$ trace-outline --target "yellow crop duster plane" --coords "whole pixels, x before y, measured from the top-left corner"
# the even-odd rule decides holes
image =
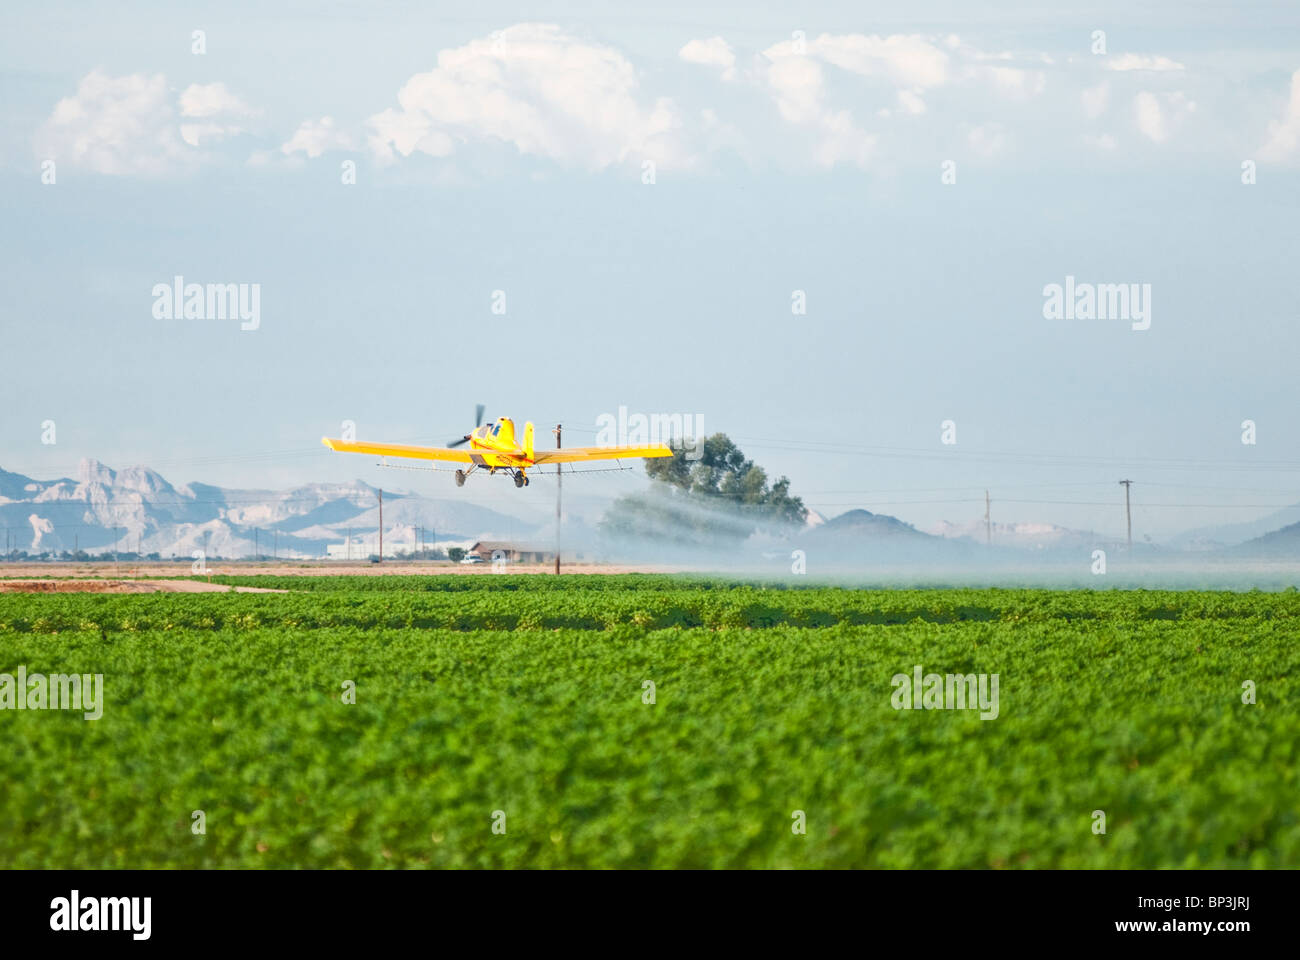
[[[449,461],[471,464],[468,470],[456,469],[455,476],[457,486],[462,486],[469,475],[479,468],[486,468],[491,475],[501,470],[513,476],[516,487],[528,486],[527,469],[540,465],[629,458],[650,458],[673,456],[670,448],[662,443],[633,446],[583,447],[538,451],[534,450],[534,423],[526,422],[521,447],[517,441],[513,421],[505,416],[483,425],[483,405],[477,405],[475,430],[443,447],[426,447],[393,443],[351,442],[325,437],[321,443],[335,451],[416,459]],[[468,442],[468,449],[458,449]]]

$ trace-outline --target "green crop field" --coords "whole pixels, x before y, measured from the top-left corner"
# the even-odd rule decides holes
[[[7,867],[1300,867],[1300,594],[1147,591],[863,590],[648,576],[232,578],[226,581],[288,589],[290,594],[0,595],[0,673],[103,674],[103,717],[89,721],[77,710],[1,710],[0,863]],[[997,718],[969,709],[895,709],[893,676],[923,672],[999,676]],[[193,833],[193,812],[202,810],[205,833]]]

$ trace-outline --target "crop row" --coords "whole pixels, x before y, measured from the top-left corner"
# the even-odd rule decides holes
[[[26,711],[5,715],[6,789],[0,792],[0,862],[12,867],[1020,867],[1043,868],[1294,867],[1300,864],[1297,764],[1298,621],[1261,622],[1247,634],[1225,638],[1220,623],[976,623],[823,629],[621,631],[185,630],[122,633],[10,634],[0,639],[7,657],[34,670],[103,672],[104,715],[91,722],[74,713]],[[1000,674],[1000,713],[987,722],[969,710],[895,710],[890,677],[919,663],[929,669]],[[1243,703],[1240,685],[1247,679],[1258,687],[1258,704]],[[206,834],[190,830],[194,810],[205,812]],[[1108,817],[1105,836],[1092,831],[1098,809]],[[806,816],[806,835],[791,831],[794,815]],[[498,810],[505,833],[491,829]]]
[[[464,630],[571,629],[598,630],[627,625],[645,629],[815,627],[925,623],[996,622],[1012,623],[1067,622],[1227,621],[1239,624],[1300,619],[1300,594],[1173,593],[1138,591],[1087,592],[1016,590],[974,590],[852,591],[829,588],[778,590],[739,584],[720,589],[679,587],[675,589],[576,590],[568,593],[551,589],[353,592],[321,592],[297,594],[0,595],[0,633],[55,633],[76,630],[139,632],[148,630],[373,627]]]

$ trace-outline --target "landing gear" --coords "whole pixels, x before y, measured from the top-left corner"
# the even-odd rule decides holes
[[[524,470],[508,467],[487,467],[489,475],[495,475],[499,470],[507,475],[512,476],[516,487],[521,488],[529,485],[530,481]],[[479,466],[475,465],[466,470],[457,469],[454,474],[457,487],[463,487],[467,479]]]

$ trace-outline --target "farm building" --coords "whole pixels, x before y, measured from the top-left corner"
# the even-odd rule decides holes
[[[470,549],[470,553],[478,555],[486,562],[490,562],[496,557],[512,563],[542,563],[553,562],[555,555],[554,549],[532,544],[516,543],[508,541],[478,541]]]

